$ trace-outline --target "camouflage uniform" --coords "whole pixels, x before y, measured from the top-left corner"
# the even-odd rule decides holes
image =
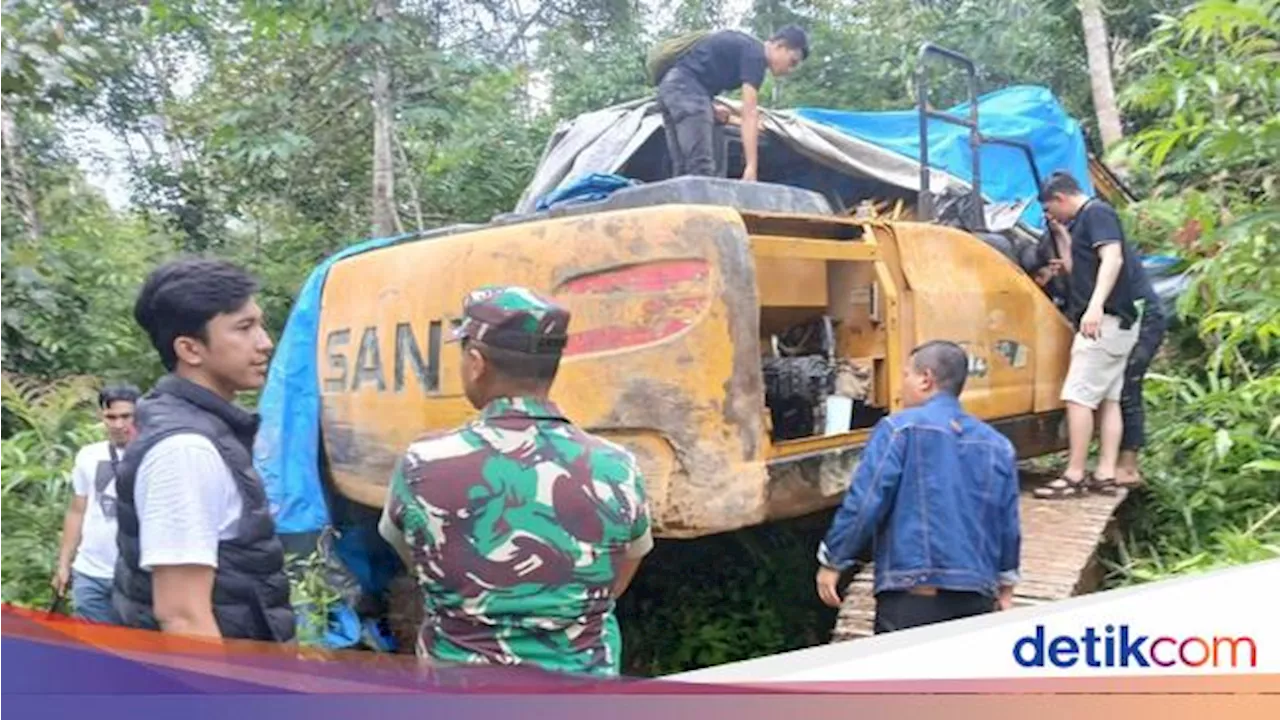
[[[490,402],[476,419],[456,430],[430,435],[412,443],[394,474],[382,525],[401,535],[427,602],[427,617],[419,637],[418,653],[442,663],[522,665],[578,674],[615,675],[619,673],[621,645],[612,589],[618,565],[625,557],[637,558],[652,547],[647,504],[636,460],[627,450],[576,428],[551,401],[529,397],[503,397]],[[520,287],[478,290],[468,298],[462,324],[454,331],[456,339],[469,338],[491,346],[536,353],[559,353],[566,335],[569,313]]]

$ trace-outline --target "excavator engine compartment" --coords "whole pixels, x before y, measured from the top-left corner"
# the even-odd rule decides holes
[[[817,435],[836,434],[872,426],[885,412],[869,404],[872,381],[872,363],[836,357],[834,326],[831,316],[823,315],[820,319],[793,326],[778,334],[772,335],[767,354],[762,359],[766,405],[769,409],[771,436],[774,441],[792,440]]]

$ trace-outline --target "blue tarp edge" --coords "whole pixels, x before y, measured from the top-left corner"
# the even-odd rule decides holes
[[[319,450],[321,407],[319,382],[316,364],[320,312],[324,285],[329,270],[339,261],[366,252],[390,246],[415,236],[405,235],[367,240],[346,248],[328,258],[311,272],[299,293],[273,355],[266,384],[259,399],[258,410],[261,421],[254,448],[254,466],[262,479],[278,531],[282,535],[319,532],[332,522],[319,471]],[[330,610],[323,643],[330,648],[352,647],[367,636],[386,644],[377,629],[360,619],[354,608],[342,605]]]
[[[262,478],[279,534],[320,532],[331,520],[322,489],[318,460],[321,408],[316,358],[321,303],[324,284],[331,266],[342,260],[366,252],[383,248],[413,237],[406,235],[372,239],[348,247],[329,257],[312,271],[299,293],[273,355],[266,384],[257,405],[261,423],[255,444],[254,461],[256,470]]]
[[[535,204],[535,211],[544,211],[560,205],[596,201],[605,199],[618,190],[640,184],[639,182],[616,174],[598,173],[590,173],[578,177],[559,189],[540,197]]]

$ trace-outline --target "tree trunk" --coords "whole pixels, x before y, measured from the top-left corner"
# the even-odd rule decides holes
[[[41,229],[34,193],[31,184],[31,180],[27,173],[20,135],[13,117],[8,108],[0,108],[0,142],[3,146],[4,168],[4,184],[10,193],[24,226],[28,239],[34,242],[40,241]]]
[[[1080,0],[1080,9],[1087,52],[1088,65],[1090,73],[1092,94],[1098,121],[1099,132],[1104,148],[1109,148],[1122,138],[1123,134],[1120,115],[1116,100],[1112,76],[1108,37],[1100,0]]]
[[[395,146],[398,153],[405,176],[416,221],[416,230],[423,231],[425,225],[420,196],[417,187],[417,177],[403,144],[392,128],[392,133]]]
[[[178,135],[168,112],[169,103],[172,98],[172,93],[168,80],[176,75],[174,68],[167,60],[160,58],[151,46],[147,45],[145,49],[145,55],[152,69],[157,94],[156,98],[155,115],[160,136],[164,141],[169,169],[175,177],[180,177],[183,173],[185,166],[182,140]]]
[[[372,104],[374,116],[374,133],[372,179],[373,186],[372,209],[372,220],[374,235],[381,237],[398,234],[400,226],[395,204],[393,138],[393,113],[390,69],[385,46],[380,43],[374,47],[375,67],[372,95]],[[378,23],[390,23],[394,11],[393,0],[375,0],[374,7],[375,18]]]

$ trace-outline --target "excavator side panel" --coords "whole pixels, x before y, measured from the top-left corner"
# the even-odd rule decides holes
[[[900,377],[912,349],[929,340],[944,339],[959,343],[970,355],[970,370],[961,399],[967,410],[988,421],[1012,440],[1021,457],[1034,457],[1065,447],[1062,404],[1058,397],[1068,358],[1071,329],[1045,295],[1023,271],[978,238],[955,228],[915,223],[873,223],[865,226],[858,253],[851,253],[851,242],[777,239],[772,241],[827,258],[833,281],[827,310],[843,324],[836,331],[837,348],[876,363],[874,405],[894,412],[903,408]],[[838,503],[846,490],[871,428],[864,427],[847,432],[774,443],[770,459],[769,520],[793,517]],[[879,318],[873,321],[864,309],[849,303],[875,283]],[[866,260],[849,264],[834,261],[864,254]],[[760,261],[761,286],[771,267]]]
[[[324,290],[318,355],[323,403],[322,430],[334,485],[343,495],[368,506],[381,506],[394,464],[415,437],[461,425],[474,415],[461,387],[459,346],[446,342],[466,291],[487,284],[521,284],[554,297],[572,311],[571,337],[551,396],[574,422],[631,449],[639,458],[653,510],[655,531],[662,536],[693,536],[758,523],[764,519],[766,432],[758,338],[759,312],[753,260],[740,214],[728,208],[667,205],[488,228],[374,251],[341,261],[330,272]]]
[[[898,223],[877,228],[881,242],[893,241],[913,304],[914,333],[907,338],[911,347],[931,339],[949,339],[959,342],[970,355],[970,370],[963,397],[965,407],[977,416],[990,419],[1049,413],[1063,408],[1059,394],[1069,358],[1072,328],[1030,277],[1000,253],[969,234],[955,228],[915,223]]]

